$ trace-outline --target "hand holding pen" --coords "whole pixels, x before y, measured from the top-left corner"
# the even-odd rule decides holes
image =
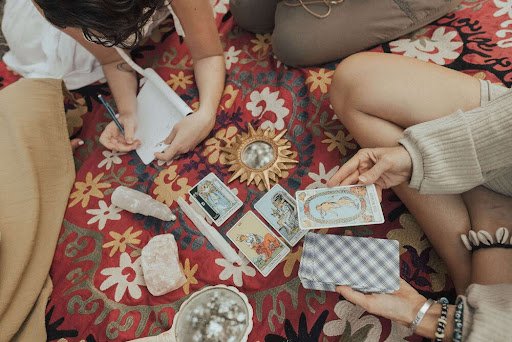
[[[109,149],[121,152],[127,152],[135,149],[140,146],[140,141],[134,139],[134,135],[137,121],[136,120],[135,113],[124,113],[120,115],[116,115],[115,112],[109,104],[101,95],[98,95],[98,99],[106,109],[106,114],[113,120],[105,128],[100,137],[100,143]]]

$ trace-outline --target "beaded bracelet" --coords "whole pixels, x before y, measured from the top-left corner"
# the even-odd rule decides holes
[[[435,336],[436,337],[435,342],[442,342],[445,336],[445,329],[447,321],[448,308],[448,304],[449,302],[447,298],[443,297],[437,302],[441,304],[441,313],[439,318]]]
[[[455,313],[454,318],[454,331],[452,339],[453,342],[461,342],[462,340],[463,319],[464,303],[461,297],[457,297],[455,305],[456,305]]]

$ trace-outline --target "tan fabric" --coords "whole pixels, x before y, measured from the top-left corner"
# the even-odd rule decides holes
[[[0,341],[46,341],[46,336],[44,320],[45,309],[51,289],[51,281],[48,275],[67,202],[74,178],[74,168],[66,124],[63,102],[62,80],[29,80],[23,79],[0,91],[0,154],[2,158],[0,165],[0,319]]]
[[[468,287],[464,301],[463,334],[463,342],[495,342],[510,341],[512,334],[512,284],[484,285],[473,284]]]
[[[451,115],[435,120],[413,126],[404,131],[404,137],[399,141],[408,151],[413,161],[413,172],[409,186],[427,194],[447,194],[462,193],[479,185],[483,185],[494,191],[512,197],[512,94],[509,90],[486,84],[482,81],[482,106],[467,112],[458,111]]]
[[[331,5],[332,9],[330,15],[324,19],[320,19],[309,13],[302,7],[289,7],[284,1],[270,0],[231,0],[230,4],[232,13],[235,19],[240,26],[254,32],[270,31],[274,23],[269,15],[275,10],[275,25],[272,37],[273,52],[279,60],[288,65],[303,66],[320,64],[342,58],[384,42],[389,41],[411,32],[441,17],[456,8],[462,0],[345,0],[339,4]],[[317,13],[326,13],[326,5],[319,4],[308,5],[309,9]],[[287,0],[288,3],[298,3],[298,0]]]

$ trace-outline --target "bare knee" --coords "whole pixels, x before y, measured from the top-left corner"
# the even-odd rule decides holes
[[[346,124],[352,115],[355,115],[356,110],[361,104],[361,102],[372,97],[367,94],[363,97],[367,82],[371,82],[370,77],[366,76],[375,56],[371,53],[363,52],[348,57],[341,62],[337,67],[332,80],[330,91],[330,102],[336,114],[342,123]]]

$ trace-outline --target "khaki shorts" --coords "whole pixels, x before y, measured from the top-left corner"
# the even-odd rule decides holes
[[[319,19],[301,6],[299,0],[230,0],[231,11],[239,26],[255,33],[273,32],[272,38],[273,52],[284,64],[302,66],[319,64],[339,59],[394,39],[413,31],[445,15],[456,8],[462,0],[345,0],[340,4],[331,5],[331,12],[325,19]],[[327,13],[324,4],[307,5],[308,9],[316,13]],[[294,7],[287,5],[287,3],[300,5]]]

